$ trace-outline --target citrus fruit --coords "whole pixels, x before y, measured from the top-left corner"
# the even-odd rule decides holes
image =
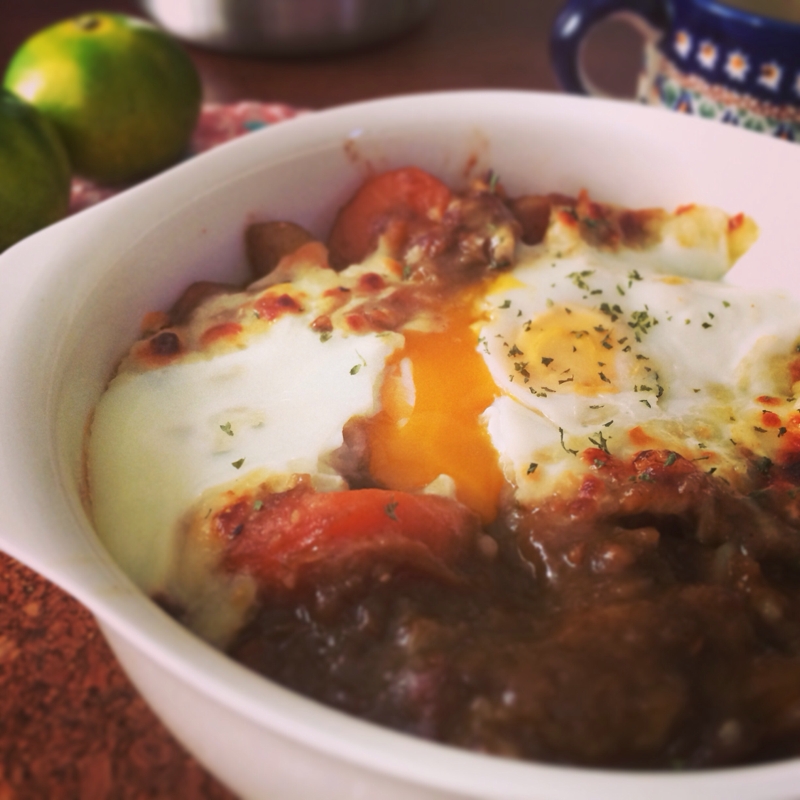
[[[179,159],[185,151],[199,113],[201,90],[198,74],[188,55],[171,37],[145,21],[119,14],[96,12],[64,20],[33,35],[13,55],[4,78],[5,87],[35,106],[54,123],[66,146],[74,172],[104,184],[129,183],[164,168]]]
[[[64,216],[68,208],[70,189],[70,166],[64,147],[53,127],[36,109],[8,92],[0,89],[0,252],[17,241]]]

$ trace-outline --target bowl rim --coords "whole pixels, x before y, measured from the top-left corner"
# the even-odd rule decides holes
[[[800,761],[793,759],[774,763],[685,773],[604,770],[514,761],[475,753],[407,736],[333,710],[257,676],[195,637],[166,614],[132,584],[98,541],[85,541],[75,554],[78,563],[66,563],[27,546],[19,532],[32,521],[10,489],[24,491],[24,471],[17,471],[4,455],[0,460],[0,547],[70,592],[100,620],[160,666],[247,719],[313,749],[373,772],[381,772],[408,782],[472,796],[530,798],[533,791],[555,798],[575,797],[590,785],[593,798],[635,798],[645,791],[652,797],[674,797],[677,792],[708,796],[789,797],[788,788],[800,783]],[[5,343],[24,303],[16,302],[33,292],[52,264],[79,249],[111,220],[164,195],[188,199],[209,174],[212,181],[235,180],[253,157],[262,157],[273,141],[283,148],[294,138],[322,139],[325,128],[357,125],[362,118],[387,112],[436,114],[440,107],[453,104],[463,111],[478,104],[527,104],[554,113],[620,117],[620,124],[653,124],[715,140],[751,143],[761,137],[756,149],[800,161],[800,149],[759,135],[616,100],[580,98],[539,92],[466,90],[412,95],[353,104],[306,115],[218,147],[23,241],[0,256],[0,278],[8,287],[0,301],[0,366],[20,368]],[[0,386],[0,416],[19,412],[21,401],[10,386]],[[0,453],[16,452],[5,448],[19,445],[0,430]],[[44,472],[51,486],[60,483],[52,464]],[[137,236],[132,231],[120,246],[132,246]],[[41,467],[48,454],[40,454],[35,466]],[[28,263],[39,265],[26,271],[21,268]],[[233,165],[234,178],[226,174]]]

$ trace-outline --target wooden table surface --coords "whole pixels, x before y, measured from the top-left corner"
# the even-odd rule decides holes
[[[0,552],[0,800],[143,798],[230,798],[231,794],[213,779],[172,739],[125,678],[88,612],[55,587]],[[228,102],[247,100],[276,101],[312,109],[383,96],[435,90],[471,88],[509,88],[552,91],[558,89],[548,63],[547,32],[561,0],[439,0],[432,15],[417,29],[388,43],[344,55],[299,59],[245,58],[188,48],[202,76],[205,101]],[[24,38],[46,25],[79,12],[106,9],[138,14],[137,2],[122,0],[87,3],[76,0],[0,0],[0,63],[3,67]],[[585,50],[586,64],[596,83],[613,94],[631,94],[641,53],[636,35],[620,23],[609,23],[594,33]]]

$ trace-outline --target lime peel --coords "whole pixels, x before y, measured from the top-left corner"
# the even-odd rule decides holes
[[[65,149],[53,126],[33,107],[6,91],[0,89],[0,252],[32,233],[60,219],[67,213],[70,194],[70,166]]]
[[[4,78],[5,87],[37,107],[55,125],[65,145],[75,172],[102,184],[131,183],[171,165],[185,154],[200,111],[201,87],[197,72],[186,51],[170,36],[146,21],[120,14],[97,12],[66,19],[33,35],[14,53]]]

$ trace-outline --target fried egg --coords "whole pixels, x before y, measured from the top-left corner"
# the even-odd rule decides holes
[[[486,299],[487,321],[480,326],[480,351],[501,394],[483,415],[508,479],[516,485],[519,499],[528,503],[555,489],[554,481],[566,470],[578,477],[583,470],[575,456],[590,447],[627,459],[641,449],[666,448],[707,462],[730,480],[739,467],[736,455],[740,446],[760,453],[766,444],[749,421],[760,412],[759,397],[789,398],[793,391],[787,363],[798,342],[798,302],[786,296],[753,293],[720,282],[693,280],[630,267],[628,259],[615,260],[584,246],[567,256],[546,247],[529,250],[511,276],[498,280]]]

